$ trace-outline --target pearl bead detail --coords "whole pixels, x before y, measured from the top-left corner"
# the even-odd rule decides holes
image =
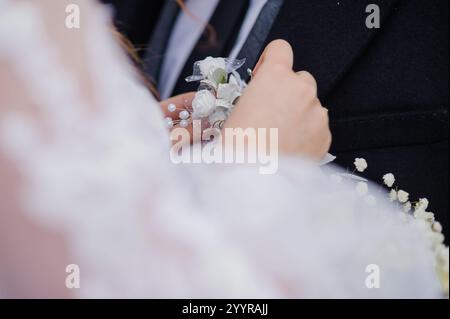
[[[186,128],[187,126],[188,128],[189,122],[187,120],[184,120],[180,121],[180,125],[179,123],[180,127]]]
[[[181,120],[185,120],[189,119],[190,115],[188,111],[184,110],[185,111],[180,112],[179,117]]]
[[[172,118],[168,117],[166,119],[166,123],[168,128],[173,128],[174,124]]]
[[[168,111],[171,112],[175,112],[176,108],[177,108],[175,104],[171,103],[173,104],[169,104],[168,107]]]

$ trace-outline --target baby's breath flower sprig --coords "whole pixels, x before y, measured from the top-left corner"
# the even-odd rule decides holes
[[[429,200],[423,197],[416,202],[410,202],[410,194],[406,191],[393,188],[396,181],[395,177],[391,172],[383,176],[383,183],[390,189],[389,198],[391,202],[398,202],[402,207],[403,214],[409,214],[414,218],[406,218],[404,222],[415,223],[417,228],[421,230],[424,236],[429,242],[429,246],[436,257],[436,272],[441,284],[445,296],[449,297],[449,252],[448,248],[444,243],[445,238],[442,233],[443,229],[441,224],[435,220],[435,215],[427,210],[429,206]]]
[[[394,186],[397,181],[393,173],[387,173],[382,178],[384,185],[388,187],[389,191],[387,200],[393,203],[397,203],[399,207],[399,212],[400,216],[405,223],[412,223],[416,228],[420,230],[426,240],[436,259],[436,263],[435,270],[440,282],[445,296],[449,297],[449,247],[444,244],[445,237],[442,232],[443,230],[442,225],[437,221],[433,213],[428,211],[430,204],[428,198],[421,198],[415,202],[410,200],[410,194],[406,191]],[[342,183],[344,178],[351,180],[356,181],[356,192],[364,199],[366,203],[372,206],[376,204],[375,196],[371,195],[368,182],[361,177],[353,174],[334,174],[329,177],[334,183]],[[363,158],[356,158],[353,164],[355,168],[354,173],[357,171],[361,173],[365,171],[368,167],[367,161]]]
[[[385,185],[390,188],[389,198],[393,202],[397,202],[403,206],[403,212],[411,214],[413,218],[408,220],[413,223],[416,223],[418,227],[429,241],[429,246],[436,257],[436,272],[441,284],[445,296],[449,297],[449,248],[444,243],[445,238],[442,233],[443,229],[441,224],[435,220],[435,216],[432,212],[428,212],[429,204],[429,200],[426,198],[421,198],[416,202],[411,202],[409,193],[403,190],[399,190],[392,188],[395,183],[395,176],[391,173],[382,176]]]

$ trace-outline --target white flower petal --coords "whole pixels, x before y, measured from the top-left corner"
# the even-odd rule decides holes
[[[198,119],[207,117],[213,113],[216,107],[216,100],[215,96],[209,91],[207,90],[202,90],[197,92],[194,99],[192,103],[193,111],[193,118]]]
[[[215,106],[218,107],[227,109],[231,109],[233,106],[229,101],[222,99],[217,99],[215,103]]]
[[[199,62],[199,66],[201,74],[206,78],[207,78],[213,74],[217,69],[221,69],[224,70],[226,69],[226,62],[224,58],[216,58],[208,57],[204,60]]]
[[[241,94],[239,87],[237,85],[228,83],[229,84],[220,84],[218,88],[217,95],[217,99],[222,99],[228,101],[231,105],[239,96],[240,98]]]
[[[212,126],[217,123],[223,121],[225,121],[227,117],[226,113],[222,110],[221,109],[217,109],[214,113],[209,116],[208,121],[211,126]]]

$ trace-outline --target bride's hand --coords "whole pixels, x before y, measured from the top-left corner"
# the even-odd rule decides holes
[[[192,106],[192,100],[193,100],[195,96],[195,92],[191,92],[187,93],[172,97],[166,100],[160,102],[161,108],[163,113],[165,117],[170,117],[174,119],[178,118],[180,112],[188,106]],[[171,113],[168,109],[169,104],[174,104],[176,107],[176,111]]]
[[[178,119],[180,112],[186,109],[186,107],[191,107],[192,102],[195,97],[196,92],[185,93],[177,96],[172,97],[166,100],[160,102],[160,104],[164,117],[168,118],[172,118],[174,120]],[[194,140],[193,127],[191,123],[186,129],[189,133],[191,137],[191,144]],[[176,109],[174,112],[169,111],[168,107],[172,104],[175,105]],[[175,124],[173,128],[177,128],[180,126]],[[176,140],[171,142],[177,142]]]
[[[260,59],[254,71],[254,77],[225,125],[230,128],[279,128],[279,151],[289,154],[300,154],[317,160],[323,158],[329,150],[331,143],[331,136],[329,125],[328,111],[321,104],[317,96],[317,85],[313,76],[305,71],[294,73],[293,68],[293,52],[291,47],[286,41],[278,40],[269,44]]]

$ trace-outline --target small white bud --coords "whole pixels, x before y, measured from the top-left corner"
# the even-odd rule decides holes
[[[395,176],[391,173],[389,173],[383,176],[383,178],[384,184],[390,188],[394,185],[395,181]]]
[[[364,172],[368,167],[367,161],[363,158],[356,158],[354,162],[354,164],[358,172]]]
[[[409,201],[409,193],[406,192],[402,190],[400,190],[399,192],[398,190],[397,196],[400,203],[405,203]]]

